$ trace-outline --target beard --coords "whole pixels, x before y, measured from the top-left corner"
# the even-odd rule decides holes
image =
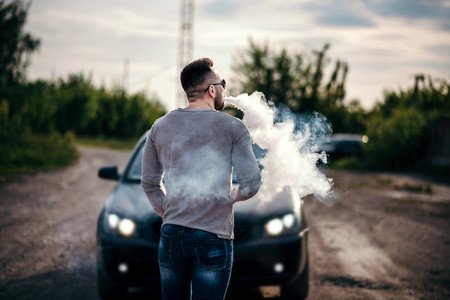
[[[225,105],[224,99],[223,98],[223,94],[218,92],[214,100],[214,108],[219,111],[224,109]]]

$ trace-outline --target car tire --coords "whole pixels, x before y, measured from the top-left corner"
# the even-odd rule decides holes
[[[309,259],[307,258],[303,272],[297,278],[290,282],[286,284],[281,286],[281,293],[282,299],[297,300],[303,300],[307,298],[309,290]]]
[[[127,297],[128,293],[128,286],[120,285],[114,282],[109,278],[104,269],[102,262],[98,260],[97,265],[97,288],[100,299],[107,300],[123,299]]]

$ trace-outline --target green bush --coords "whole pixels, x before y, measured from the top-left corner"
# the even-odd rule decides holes
[[[75,146],[73,133],[67,133],[63,136],[57,133],[47,136],[28,134],[22,135],[12,142],[2,144],[0,148],[0,181],[11,176],[24,174],[42,170],[54,169],[66,166],[78,158],[78,153]]]
[[[29,5],[17,0],[7,4],[0,0],[0,82],[0,176],[11,174],[20,174],[40,170],[61,167],[70,163],[78,156],[74,144],[74,134],[88,136],[115,137],[129,140],[140,136],[151,126],[155,119],[163,115],[166,111],[156,99],[148,99],[142,94],[129,95],[122,89],[108,90],[94,86],[90,78],[80,74],[71,74],[65,79],[47,81],[43,80],[26,81],[26,70],[29,63],[31,54],[39,48],[40,41],[24,30]]]
[[[56,81],[37,81],[7,86],[0,86],[0,123],[2,127],[0,134],[2,139],[9,137],[13,139],[24,131],[29,129],[36,134],[49,134],[56,130],[62,134],[71,131],[77,135],[97,137],[122,138],[128,139],[141,136],[152,125],[155,120],[165,114],[165,109],[156,98],[148,99],[143,93],[129,94],[121,88],[108,89],[95,87],[91,82],[90,78],[86,78],[81,74],[72,74],[66,79],[60,79]]]
[[[359,157],[353,156],[349,157],[348,157],[335,160],[331,162],[330,167],[337,170],[347,170],[360,171],[364,170],[364,165],[362,161]]]
[[[429,137],[431,125],[438,120],[450,119],[450,84],[445,79],[435,79],[418,74],[415,78],[415,85],[405,90],[393,91],[385,91],[383,100],[377,104],[369,114],[367,129],[367,134],[370,140],[364,147],[365,163],[368,167],[382,169],[427,169],[427,148],[431,146]]]
[[[88,78],[79,74],[55,81],[46,81],[40,80],[9,85],[0,85],[0,175],[29,173],[35,171],[61,167],[73,161],[77,156],[74,138],[74,134],[89,138],[135,140],[148,130],[156,119],[165,114],[165,108],[155,99],[148,99],[145,95],[140,93],[129,95],[122,89],[118,88],[110,90],[95,87]]]
[[[364,145],[364,150],[366,163],[371,167],[378,168],[388,168],[401,169],[410,168],[416,165],[416,164],[423,154],[425,150],[423,142],[424,133],[426,122],[424,117],[417,109],[411,108],[407,110],[397,109],[387,118],[377,117],[370,122],[368,128],[368,135],[370,138],[370,142]]]

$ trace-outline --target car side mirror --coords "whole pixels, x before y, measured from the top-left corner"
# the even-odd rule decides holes
[[[98,170],[98,177],[109,180],[118,180],[120,177],[117,166],[105,166],[107,167],[103,167]]]

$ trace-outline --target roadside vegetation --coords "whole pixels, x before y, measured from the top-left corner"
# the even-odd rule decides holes
[[[346,80],[350,67],[348,62],[329,57],[330,45],[326,44],[321,48],[308,53],[279,48],[274,49],[268,44],[259,44],[250,39],[247,47],[238,51],[232,66],[233,74],[230,93],[234,95],[245,92],[259,91],[282,112],[305,115],[319,112],[329,119],[334,133],[354,133],[367,135],[370,141],[363,147],[363,156],[345,158],[332,163],[331,167],[339,169],[368,170],[424,170],[438,174],[450,174],[448,151],[450,129],[450,107],[449,84],[447,80],[418,74],[412,86],[402,90],[386,90],[384,95],[371,110],[365,110],[357,99],[347,99],[346,94]],[[29,6],[18,0],[8,2],[0,1],[0,104],[0,182],[9,176],[66,166],[77,159],[76,144],[124,149],[132,148],[136,140],[152,125],[155,120],[167,112],[155,96],[148,97],[143,93],[130,94],[120,87],[108,88],[94,85],[91,78],[83,74],[70,74],[64,78],[30,81],[26,79],[26,71],[32,55],[40,46],[40,40],[23,30]]]
[[[86,137],[77,136],[75,140],[75,144],[92,147],[105,148],[117,150],[132,150],[136,144],[138,140],[138,138],[125,139],[113,138]]]
[[[74,145],[74,135],[69,133],[63,135],[56,133],[49,135],[25,134],[20,139],[16,139],[9,141],[2,140],[2,144],[0,148],[0,183],[7,182],[20,177],[21,175],[33,173],[39,171],[57,169],[68,165],[78,158],[78,153]]]
[[[70,74],[66,77],[53,80],[40,80],[30,81],[26,79],[26,72],[31,56],[40,47],[40,40],[28,33],[23,31],[29,6],[20,1],[0,2],[0,62],[0,183],[20,175],[38,171],[64,167],[78,158],[76,143],[102,145],[129,150],[131,141],[136,141],[152,124],[156,119],[164,114],[165,110],[156,97],[149,99],[142,93],[130,94],[120,87],[110,89],[95,86],[90,78],[82,74]]]
[[[259,44],[250,39],[248,47],[238,52],[233,66],[234,74],[234,93],[251,93],[256,90],[263,92],[268,100],[282,110],[288,109],[297,114],[308,114],[319,112],[329,119],[334,133],[352,133],[368,135],[369,142],[363,145],[363,152],[361,156],[347,157],[332,162],[330,166],[337,169],[366,170],[423,171],[446,177],[450,174],[449,144],[450,140],[450,85],[448,80],[417,74],[410,88],[384,91],[384,95],[371,110],[364,110],[357,99],[346,99],[346,82],[347,74],[350,70],[348,63],[339,59],[332,60],[329,56],[330,45],[326,44],[320,49],[308,53],[288,51],[284,48],[273,49],[267,44]]]

